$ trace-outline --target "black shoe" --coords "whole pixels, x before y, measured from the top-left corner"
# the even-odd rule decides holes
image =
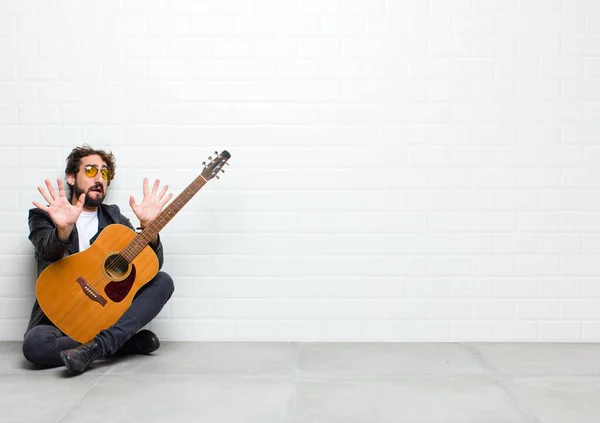
[[[62,351],[60,353],[61,358],[66,367],[73,373],[82,373],[89,367],[91,363],[98,359],[103,358],[102,348],[98,341],[94,340],[92,341],[81,345],[75,348]]]
[[[157,336],[152,331],[143,329],[134,335],[119,349],[115,355],[140,354],[149,354],[157,350],[160,346],[160,342]]]

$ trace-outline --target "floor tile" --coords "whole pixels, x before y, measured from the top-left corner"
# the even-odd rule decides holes
[[[60,423],[121,423],[139,422],[150,423],[159,422],[230,423],[239,422],[250,423],[279,422],[286,423],[292,421],[296,387],[294,381],[268,380],[258,380],[254,378],[189,375],[107,375],[101,379],[75,407],[61,419]]]
[[[576,423],[596,423],[600,421],[600,377],[569,376],[567,377],[519,377],[513,378],[505,385],[526,410],[537,416],[542,423],[562,423],[571,422]]]
[[[491,366],[493,371],[501,375],[600,375],[600,344],[527,343],[483,343],[481,344],[468,344],[483,360]]]
[[[415,374],[424,375],[435,375],[465,373],[487,374],[486,370],[472,353],[466,348],[459,344],[427,343],[308,343],[299,345],[299,377],[341,377],[407,375]]]
[[[300,380],[298,390],[296,423],[397,423],[401,422],[424,423],[533,423],[532,419],[526,416],[507,393],[489,376],[479,375],[462,375],[445,377],[427,376],[406,376],[381,380]]]
[[[110,374],[206,374],[227,375],[296,376],[298,348],[296,343],[224,342],[171,342],[166,344],[150,356],[132,356],[115,360],[113,366],[110,370]]]
[[[52,376],[35,374],[31,375],[1,375],[0,380],[0,423],[11,423],[15,422],[26,423],[34,422],[38,423],[55,422],[71,408],[78,404],[87,392],[97,382],[100,377],[87,374],[71,377],[65,370]]]

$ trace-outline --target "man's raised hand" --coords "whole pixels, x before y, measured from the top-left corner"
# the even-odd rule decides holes
[[[163,208],[172,197],[172,192],[167,195],[168,185],[165,185],[159,193],[160,180],[156,179],[151,192],[148,188],[148,179],[144,177],[143,186],[143,198],[141,204],[137,204],[132,194],[130,197],[130,205],[134,213],[139,220],[142,226],[147,226],[156,218]]]
[[[33,200],[34,205],[47,213],[59,229],[59,238],[64,239],[60,234],[67,232],[67,238],[80,215],[84,204],[85,194],[81,194],[76,205],[72,205],[66,197],[62,179],[57,179],[59,193],[58,197],[49,179],[45,180],[47,190],[38,185],[38,190],[47,202],[48,206]]]

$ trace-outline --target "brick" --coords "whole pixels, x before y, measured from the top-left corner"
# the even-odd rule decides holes
[[[582,324],[578,322],[539,322],[539,329],[538,340],[544,342],[581,342],[582,338]]]

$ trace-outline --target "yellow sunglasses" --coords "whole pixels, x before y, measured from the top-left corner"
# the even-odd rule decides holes
[[[84,169],[85,175],[90,178],[94,178],[97,174],[99,169],[96,166],[88,165],[84,167]],[[108,169],[104,168],[101,171],[102,178],[105,180],[109,180],[111,175],[110,171]]]

